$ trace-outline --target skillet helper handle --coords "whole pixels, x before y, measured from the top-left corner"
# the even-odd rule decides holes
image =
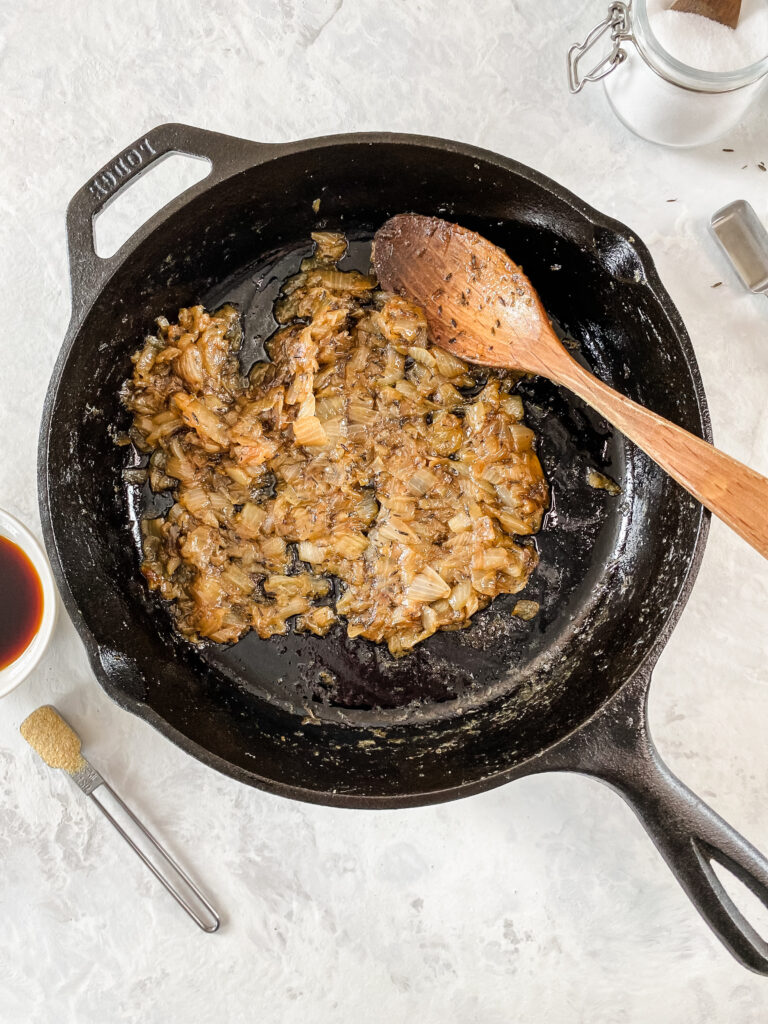
[[[674,479],[760,553],[768,559],[768,479],[710,444],[616,392],[568,357],[567,361],[557,367],[557,380],[582,398],[646,453]]]
[[[174,153],[209,160],[212,169],[208,176],[182,193],[183,201],[253,163],[257,153],[272,146],[176,123],[168,123],[156,127],[130,145],[104,166],[74,195],[67,208],[67,233],[72,293],[73,316],[82,313],[111,273],[118,260],[119,254],[104,259],[95,252],[92,219],[128,185],[155,163]],[[149,221],[153,227],[180,201],[178,197]],[[149,229],[146,225],[135,234],[139,238]]]
[[[648,731],[647,696],[650,675],[638,673],[590,722],[544,759],[543,770],[566,769],[593,776],[613,787],[629,804],[692,902],[717,937],[740,963],[756,972],[768,976],[768,945],[733,902],[712,867],[713,861],[728,870],[768,908],[768,859],[691,791],[664,764]]]

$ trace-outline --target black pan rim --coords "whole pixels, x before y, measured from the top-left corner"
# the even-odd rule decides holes
[[[188,739],[144,703],[117,690],[100,663],[98,641],[86,625],[70,591],[59,552],[52,520],[48,468],[48,441],[60,380],[82,322],[99,297],[98,288],[84,307],[74,310],[46,393],[38,452],[39,504],[45,542],[62,601],[84,643],[92,667],[102,688],[120,707],[142,717],[177,746],[204,763],[237,780],[279,795],[338,807],[405,807],[445,801],[489,789],[536,769],[535,762],[553,747],[561,745],[601,712],[603,705],[550,747],[508,769],[478,780],[429,792],[365,797],[354,794],[312,790],[267,779],[230,763]],[[702,436],[711,443],[712,432],[705,394],[688,333],[678,312],[659,277],[648,248],[630,228],[614,218],[606,216],[545,175],[513,159],[465,143],[421,135],[373,132],[338,134],[284,143],[242,143],[252,148],[252,161],[227,177],[233,177],[244,169],[329,145],[392,145],[415,146],[456,153],[522,175],[572,208],[591,225],[617,234],[631,245],[643,269],[642,287],[649,289],[669,320],[692,371],[691,378],[697,401]],[[709,529],[709,514],[702,508],[695,539],[680,590],[660,632],[636,671],[618,686],[618,693],[640,674],[650,672],[678,620],[687,601],[699,570]],[[107,281],[162,222],[206,188],[206,178],[199,185],[187,190],[147,221],[110,260]],[[166,124],[156,130],[174,127]]]

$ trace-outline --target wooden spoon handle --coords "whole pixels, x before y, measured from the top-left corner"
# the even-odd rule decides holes
[[[557,380],[578,395],[645,452],[675,480],[765,557],[768,558],[768,479],[694,435],[632,401],[604,384],[570,358],[557,366]]]

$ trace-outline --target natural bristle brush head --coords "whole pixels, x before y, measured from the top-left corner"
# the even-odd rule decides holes
[[[50,767],[60,769],[72,774],[82,770],[86,763],[81,753],[81,741],[78,735],[51,705],[44,705],[29,715],[20,725],[20,733],[24,738]]]

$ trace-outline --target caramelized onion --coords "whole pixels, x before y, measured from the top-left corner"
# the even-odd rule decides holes
[[[344,615],[348,634],[387,643],[394,656],[401,656],[437,630],[462,628],[497,595],[522,591],[538,559],[534,548],[519,538],[537,532],[549,495],[511,374],[483,371],[430,344],[423,311],[400,296],[379,292],[373,279],[335,266],[347,248],[343,236],[323,231],[313,235],[317,250],[285,284],[275,312],[281,327],[267,344],[270,358],[242,376],[238,360],[241,332],[237,312],[229,306],[210,314],[199,306],[180,310],[176,324],[160,318],[157,333],[133,356],[133,374],[121,394],[134,419],[130,437],[138,451],[151,454],[149,482],[174,500],[166,514],[143,521],[144,573],[149,585],[170,602],[178,629],[187,639],[233,642],[252,629],[264,638],[285,632],[294,616],[296,629],[323,635]],[[533,604],[518,601],[516,614],[529,613]],[[329,575],[341,582],[331,599]]]

